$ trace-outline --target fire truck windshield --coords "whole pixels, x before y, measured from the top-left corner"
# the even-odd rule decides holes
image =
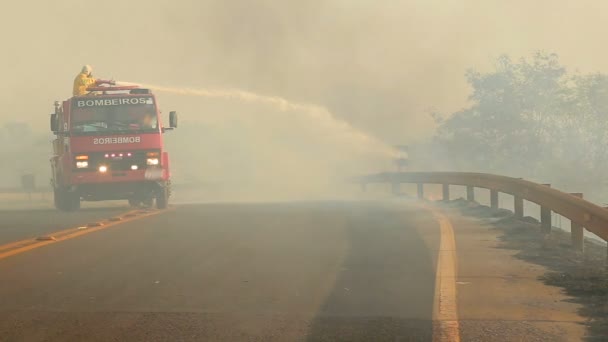
[[[158,132],[158,120],[156,106],[152,103],[144,103],[140,104],[122,104],[118,105],[81,107],[73,106],[71,117],[71,132],[74,134],[92,135],[99,134],[121,134],[153,132]]]

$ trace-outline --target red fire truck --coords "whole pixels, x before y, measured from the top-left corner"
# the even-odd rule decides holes
[[[55,111],[50,118],[51,129],[56,137],[53,142],[53,155],[51,159],[52,179],[55,207],[60,210],[71,211],[79,209],[81,201],[126,200],[133,206],[145,205],[152,206],[155,200],[157,209],[167,208],[170,192],[169,157],[163,146],[163,133],[177,128],[177,112],[169,112],[169,127],[163,127],[155,96],[150,90],[133,86],[89,87],[90,95],[73,97],[65,101],[55,103]]]

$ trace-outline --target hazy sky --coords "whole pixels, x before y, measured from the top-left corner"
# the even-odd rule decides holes
[[[240,1],[215,0],[133,1],[77,1],[12,1],[0,14],[0,39],[2,50],[0,101],[5,108],[0,121],[19,119],[45,129],[54,100],[69,97],[73,78],[83,64],[93,64],[97,77],[113,77],[120,80],[193,87],[232,87],[327,106],[338,116],[391,143],[406,142],[427,136],[432,132],[432,123],[427,114],[430,109],[453,111],[464,105],[468,91],[463,75],[468,67],[488,68],[492,59],[503,53],[519,57],[540,49],[558,53],[567,66],[585,71],[608,71],[608,50],[604,43],[608,29],[605,23],[608,1],[573,0],[413,0],[409,1],[349,0],[262,0]],[[160,99],[166,108],[182,110],[182,120],[206,115],[206,108],[218,109],[218,102],[211,106],[203,99],[164,96]]]

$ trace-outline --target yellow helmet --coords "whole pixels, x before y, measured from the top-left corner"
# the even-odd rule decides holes
[[[92,67],[90,65],[87,65],[83,66],[83,67],[81,72],[87,74],[87,75],[91,74],[92,70]]]

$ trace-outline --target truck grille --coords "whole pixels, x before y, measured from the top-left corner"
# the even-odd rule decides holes
[[[108,167],[109,171],[128,171],[132,170],[132,166],[136,165],[138,169],[143,169],[146,167],[147,153],[151,151],[139,151],[135,152],[111,152],[89,153],[88,168],[74,168],[75,171],[89,172],[98,169],[102,164]]]

